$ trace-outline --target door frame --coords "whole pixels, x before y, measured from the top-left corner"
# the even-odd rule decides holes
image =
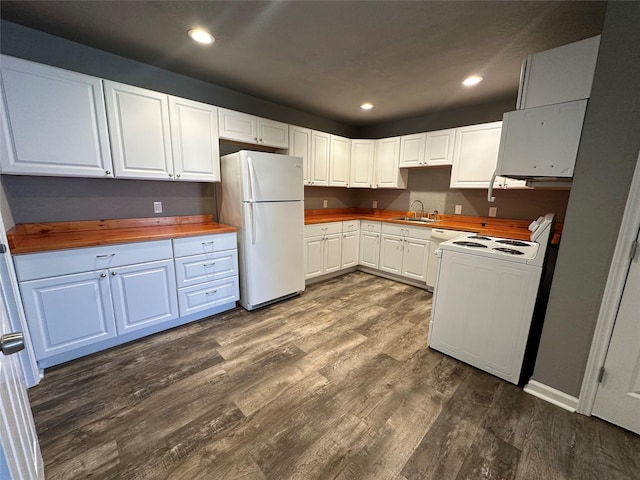
[[[631,260],[629,256],[631,243],[636,240],[640,227],[640,154],[639,154],[619,232],[598,316],[595,330],[576,409],[577,412],[588,416],[592,414],[599,383],[598,379],[600,370],[605,362],[619,307],[622,297]]]

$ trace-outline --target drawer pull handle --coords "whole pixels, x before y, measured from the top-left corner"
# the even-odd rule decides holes
[[[203,247],[204,246],[208,245],[212,245],[216,242],[212,241],[208,241],[210,242],[202,242]]]
[[[96,258],[102,259],[109,258],[115,256],[115,253],[109,253],[111,254],[97,255],[96,254]]]
[[[214,266],[215,264],[215,262],[212,263],[204,264],[203,263],[203,267],[207,267]]]
[[[213,291],[206,292],[205,295],[213,295],[217,293],[217,290],[213,290]]]

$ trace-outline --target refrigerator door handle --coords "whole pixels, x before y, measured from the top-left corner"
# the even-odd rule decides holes
[[[249,201],[252,202],[254,201],[254,193],[253,195],[254,189],[253,181],[254,171],[253,164],[252,160],[250,156],[247,157],[248,165],[248,171],[249,193]]]
[[[254,209],[254,205],[255,204],[251,203],[249,204],[250,208],[250,215],[251,235],[251,244],[255,246],[255,226]]]

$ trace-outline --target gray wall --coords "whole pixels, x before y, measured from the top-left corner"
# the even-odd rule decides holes
[[[363,208],[371,208],[374,200],[378,202],[378,208],[394,210],[408,210],[412,200],[419,200],[423,202],[426,211],[431,212],[435,210],[441,213],[454,214],[456,204],[462,205],[462,215],[487,216],[489,207],[494,205],[497,209],[497,217],[530,220],[549,212],[555,212],[559,221],[563,221],[570,192],[566,190],[494,190],[496,201],[490,204],[487,200],[487,189],[449,189],[451,167],[409,168],[408,186],[407,190],[380,189],[376,190],[363,190],[358,193],[355,206]]]
[[[81,178],[41,177],[2,175],[1,180],[11,211],[11,215],[15,223],[28,223],[102,219],[209,214],[215,214],[216,208],[213,184],[207,183]],[[161,201],[163,205],[163,214],[153,214],[153,201]],[[8,222],[3,210],[3,219]]]
[[[562,240],[534,372],[533,379],[571,395],[578,397],[602,298],[640,146],[640,2],[608,2],[606,15],[591,97],[586,114]]]

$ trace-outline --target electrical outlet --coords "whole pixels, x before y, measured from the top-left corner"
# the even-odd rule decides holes
[[[158,214],[163,212],[162,203],[162,202],[157,201],[159,202],[153,202],[154,213]]]
[[[462,212],[462,205],[455,205],[455,214],[461,214]]]
[[[490,207],[489,210],[488,216],[491,217],[496,217],[497,211],[497,207]]]
[[[323,208],[327,208],[328,206],[328,200],[324,199],[326,200],[323,200]]]
[[[372,208],[376,209],[378,205],[378,204],[377,200],[373,200],[373,204]]]

